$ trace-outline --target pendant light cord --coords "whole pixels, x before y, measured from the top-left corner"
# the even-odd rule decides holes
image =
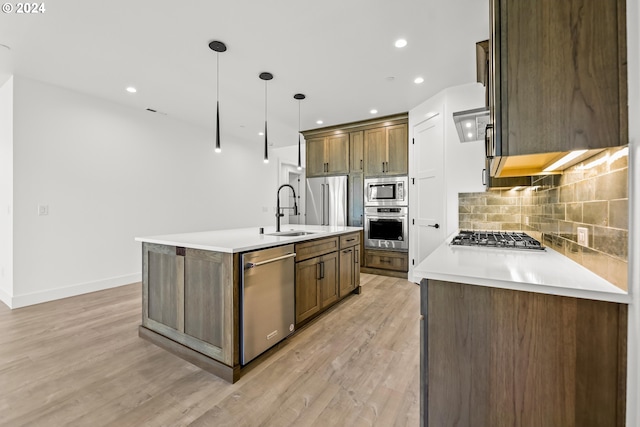
[[[218,103],[219,101],[219,52],[216,52],[217,60],[217,67],[216,72],[217,72],[216,91],[216,99]]]

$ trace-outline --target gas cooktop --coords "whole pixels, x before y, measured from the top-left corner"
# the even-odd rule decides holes
[[[490,247],[516,249],[537,250],[546,250],[539,241],[535,239],[523,232],[480,231],[460,231],[458,235],[453,238],[450,245],[463,246],[471,246]]]

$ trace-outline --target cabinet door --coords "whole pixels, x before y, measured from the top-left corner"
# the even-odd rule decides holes
[[[296,263],[296,324],[318,313],[320,309],[320,290],[319,286],[320,274],[320,258],[313,258],[308,260]]]
[[[539,2],[515,2],[500,0],[495,28],[501,30],[500,59],[502,94],[502,141],[503,155],[519,155],[625,145],[627,140],[626,76],[625,7],[623,0]]]
[[[329,254],[328,254],[321,257],[321,278],[319,282],[320,286],[320,308],[326,307],[336,301],[337,301],[339,293],[338,258],[338,252],[334,252]]]
[[[143,258],[146,265],[142,268],[146,276],[146,289],[144,293],[147,297],[143,304],[143,325],[148,326],[148,319],[175,330],[183,331],[184,327],[184,257],[176,255],[176,247],[145,243],[143,247]]]
[[[408,172],[408,143],[407,124],[400,124],[402,125],[391,126],[387,128],[388,152],[388,156],[387,165],[385,169],[385,173],[389,174],[406,175]]]
[[[362,131],[350,132],[350,173],[359,173],[363,172],[364,168],[364,159],[363,155],[364,143],[364,132]]]
[[[376,129],[366,130],[364,133],[364,148],[365,152],[364,157],[364,170],[365,176],[382,176],[386,168],[387,154],[386,133],[385,128],[378,128]]]
[[[339,280],[339,296],[342,297],[346,295],[355,289],[354,278],[354,266],[353,262],[354,258],[354,247],[340,250],[340,261],[339,265],[340,269]]]
[[[306,141],[306,174],[308,177],[315,176],[321,176],[325,174],[325,138],[314,138]]]
[[[211,344],[222,349],[231,345],[232,317],[233,304],[232,295],[232,290],[229,284],[233,282],[232,271],[225,259],[225,254],[214,252],[192,249],[187,249],[185,260],[185,277],[184,281],[185,305],[185,319],[184,332],[188,335]]]
[[[333,174],[340,173],[349,173],[349,134],[340,134],[342,135],[331,136],[326,138],[325,147],[325,160],[327,163],[327,173]]]

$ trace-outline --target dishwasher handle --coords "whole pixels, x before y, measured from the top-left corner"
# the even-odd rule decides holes
[[[296,255],[295,251],[294,253],[290,253],[282,256],[269,259],[266,260],[253,263],[254,262],[249,262],[245,264],[245,270],[249,269],[263,265],[282,260],[296,256]]]

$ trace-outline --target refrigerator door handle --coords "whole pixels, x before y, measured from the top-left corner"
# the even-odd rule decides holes
[[[330,195],[331,195],[330,191],[329,184],[326,184],[327,189],[326,194],[326,207],[327,213],[326,224],[323,225],[330,225]]]
[[[325,201],[325,184],[321,184],[321,200],[322,198],[321,207],[322,211],[321,216],[321,225],[325,225],[325,209],[324,205]]]

